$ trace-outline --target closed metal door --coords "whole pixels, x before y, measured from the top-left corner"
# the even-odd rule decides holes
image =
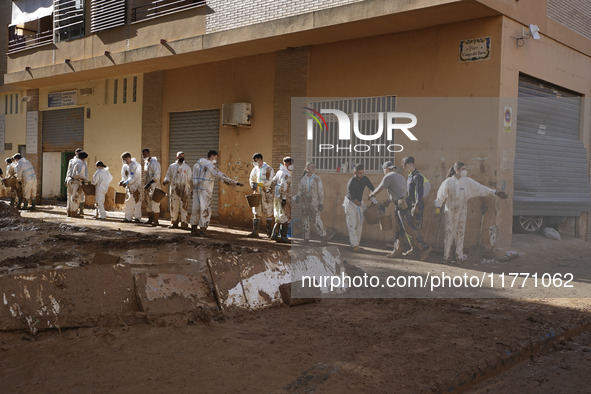
[[[209,150],[219,150],[219,142],[220,110],[203,110],[201,111],[179,112],[170,114],[169,163],[163,166],[163,171],[167,171],[168,165],[175,161],[177,151],[183,151],[185,155],[185,161],[192,169],[196,162],[201,158],[206,158]],[[214,188],[212,202],[212,216],[218,216],[219,210],[218,202],[219,190],[218,183],[216,180]]]
[[[43,152],[59,152],[74,151],[78,148],[82,148],[84,139],[84,108],[72,108],[70,109],[44,111],[42,115],[42,148]]]
[[[581,105],[582,99],[578,94],[522,74],[519,83],[519,97],[518,101],[516,153],[514,171],[514,215],[569,216],[580,216],[582,212],[591,210],[591,190],[589,181],[587,153],[579,138],[580,130]]]

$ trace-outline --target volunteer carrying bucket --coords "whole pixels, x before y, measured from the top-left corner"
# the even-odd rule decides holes
[[[85,195],[95,195],[95,185],[81,185],[81,187]]]
[[[153,190],[155,191],[154,192],[152,196],[152,201],[157,202],[155,203],[160,203],[161,200],[166,196],[166,192],[165,192],[162,190],[157,188]]]
[[[245,196],[247,200],[249,205],[251,208],[256,207],[257,207],[260,205],[262,196],[261,194],[253,194],[251,195],[247,195]]]

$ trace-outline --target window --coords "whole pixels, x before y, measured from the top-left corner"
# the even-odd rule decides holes
[[[10,98],[10,114],[14,113],[13,112],[13,96],[11,93]]]
[[[117,103],[118,95],[117,97],[118,91],[118,81],[116,78],[114,81],[114,95],[113,104],[117,104]]]
[[[134,22],[166,15],[177,12],[206,5],[206,0],[130,0],[131,5],[131,22]]]
[[[4,96],[5,100],[5,106],[4,113],[5,115],[8,114],[8,95],[6,95]]]
[[[91,32],[92,33],[124,25],[126,22],[126,0],[91,0],[90,16]]]
[[[84,36],[84,0],[54,0],[54,21],[55,41],[59,42],[81,37]]]
[[[135,102],[136,102],[137,96],[137,76],[134,76],[133,79],[133,84],[132,101]]]
[[[364,145],[357,146],[354,139],[339,141],[338,136],[338,124],[336,116],[332,114],[323,114],[327,124],[327,130],[322,130],[317,123],[313,122],[313,139],[308,141],[307,152],[307,160],[314,160],[317,170],[324,172],[352,172],[354,165],[363,163],[366,173],[378,173],[382,171],[381,165],[388,160],[394,161],[394,140],[387,140],[387,135],[385,122],[387,118],[385,113],[395,111],[395,96],[385,96],[383,97],[350,98],[313,102],[309,103],[310,107],[319,113],[323,109],[330,109],[339,110],[347,114],[351,120],[351,133],[353,134],[354,121],[353,113],[359,113],[358,127],[361,133],[368,135],[375,134],[379,126],[379,114],[383,113],[383,132],[379,139],[371,141],[357,141]],[[319,144],[333,145],[334,149],[330,150],[319,151]]]
[[[122,103],[126,103],[127,101],[127,78],[124,78],[123,81],[123,90],[122,99]]]
[[[19,104],[20,106],[19,99],[19,95],[17,94],[14,96],[16,97],[15,100],[15,113],[18,114]]]

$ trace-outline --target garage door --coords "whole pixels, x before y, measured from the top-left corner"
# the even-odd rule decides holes
[[[192,168],[198,159],[207,157],[208,150],[219,150],[219,142],[220,110],[205,110],[201,111],[195,111],[175,113],[170,113],[170,125],[169,156],[171,163],[179,150],[185,152],[185,162]],[[215,182],[212,205],[212,216],[218,216],[218,182]],[[167,166],[162,170],[166,172]]]
[[[42,112],[42,148],[43,152],[58,152],[75,151],[75,149],[83,147],[84,131],[84,108],[72,108],[67,109],[47,111]]]
[[[588,171],[587,152],[579,139],[581,108],[581,97],[575,93],[530,77],[522,75],[519,82],[519,94],[517,120],[517,135],[514,174],[514,215],[571,216],[580,216],[581,212],[591,210],[591,191]]]

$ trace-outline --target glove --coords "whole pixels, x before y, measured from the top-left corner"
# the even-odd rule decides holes
[[[264,186],[262,182],[259,182],[257,185],[257,186],[262,188]]]
[[[318,208],[319,212],[322,212],[323,210],[323,204],[319,204]]]
[[[129,184],[129,180],[128,180],[122,183],[124,184],[122,185],[127,186]]]
[[[152,180],[150,181],[145,185],[144,189],[147,190],[151,187],[150,186],[155,182]]]
[[[497,191],[496,190],[495,195],[498,197],[502,199],[507,199],[508,197],[508,196],[505,192],[501,191]]]
[[[253,182],[252,184],[251,182],[251,188],[252,190],[256,190],[257,184]]]
[[[375,197],[370,197],[371,202],[374,204],[378,204],[377,198],[376,200]]]
[[[435,214],[438,215],[440,214],[440,209],[438,206],[435,210]]]
[[[163,186],[167,186],[170,182],[171,181],[165,180],[162,184]]]
[[[124,186],[124,181],[120,181],[118,185],[120,186]]]
[[[284,198],[281,202],[282,207],[283,207],[287,204],[287,200],[285,199]]]
[[[245,185],[239,182],[237,182],[236,185],[237,186],[241,187]]]

